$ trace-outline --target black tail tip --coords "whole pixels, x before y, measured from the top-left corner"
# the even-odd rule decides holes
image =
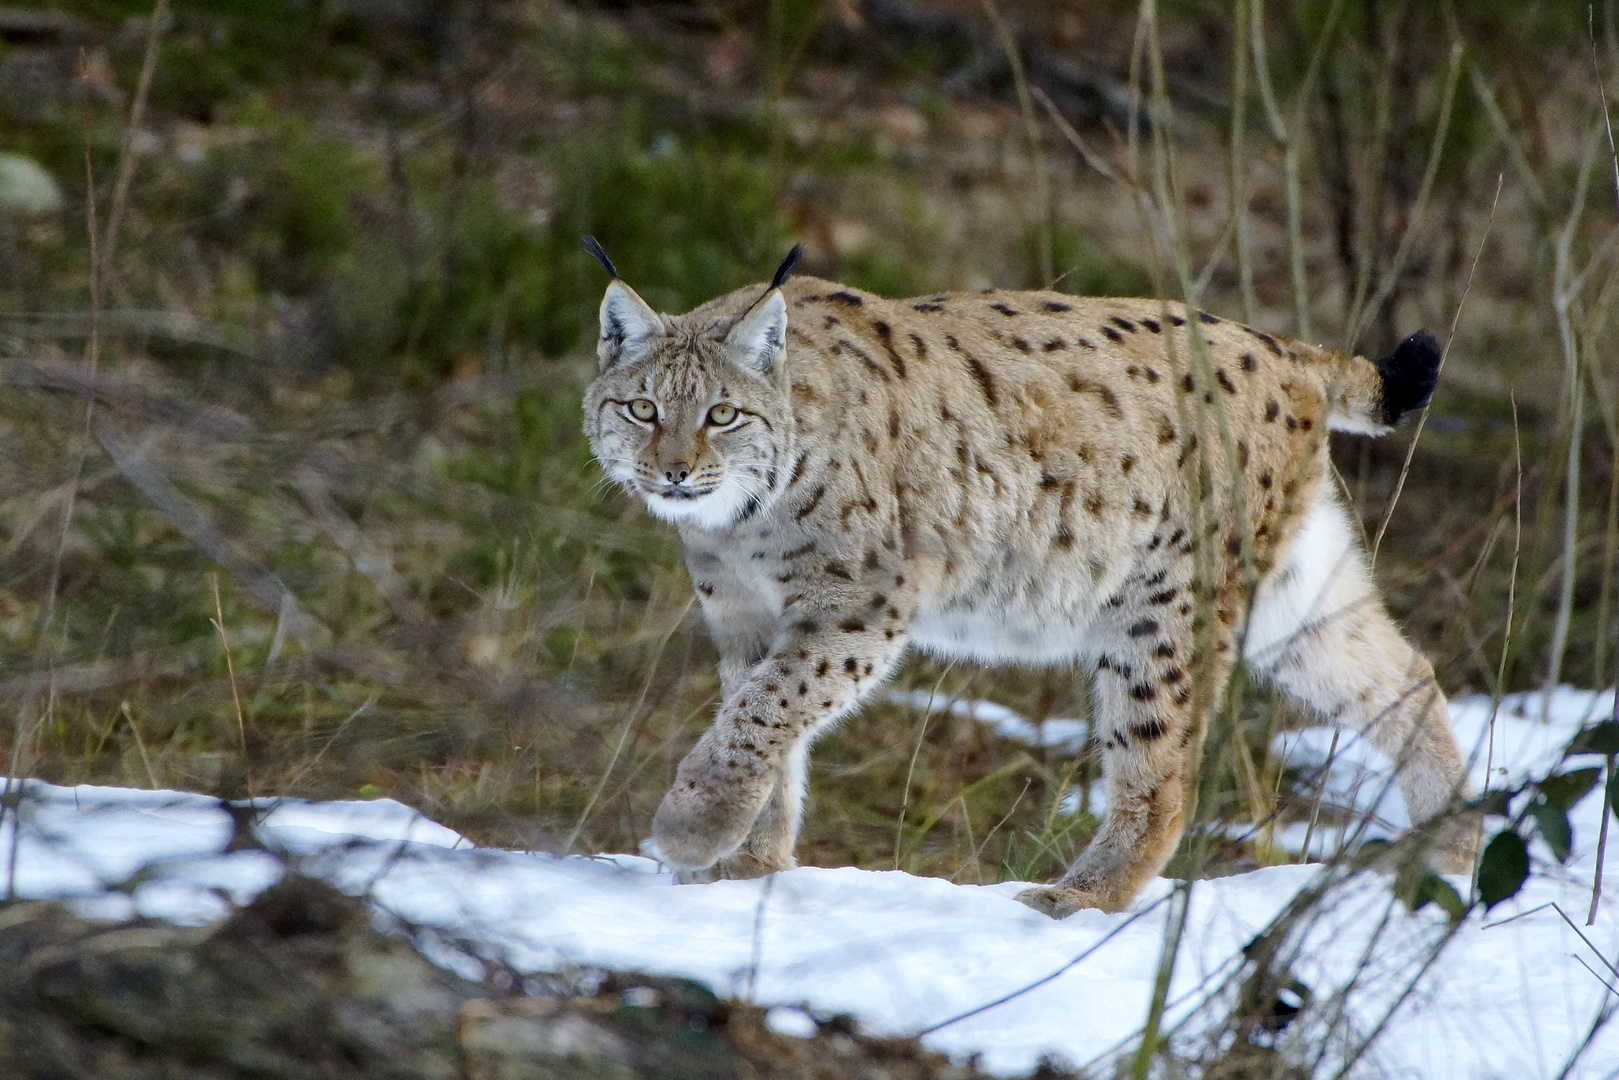
[[[1392,426],[1406,413],[1424,407],[1430,400],[1436,385],[1442,357],[1441,347],[1432,334],[1425,330],[1420,330],[1400,343],[1390,355],[1378,361],[1376,365],[1382,378],[1383,421]]]

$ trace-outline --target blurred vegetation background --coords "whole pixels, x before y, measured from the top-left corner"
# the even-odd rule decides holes
[[[1435,403],[1408,460],[1416,430],[1333,443],[1342,486],[1374,538],[1387,599],[1454,695],[1613,679],[1619,484],[1613,308],[1619,284],[1619,189],[1602,95],[1619,104],[1615,3],[1385,0],[1167,0],[1155,6],[1105,0],[808,0],[572,3],[513,0],[86,0],[0,8],[0,690],[0,771],[52,780],[323,798],[397,797],[481,842],[554,851],[634,850],[679,759],[708,720],[718,681],[672,532],[601,481],[579,429],[603,277],[577,240],[593,232],[648,301],[675,312],[770,273],[791,242],[806,243],[805,270],[889,294],[1050,284],[1073,293],[1181,296],[1181,255],[1207,309],[1268,329],[1377,355],[1422,325],[1453,339]],[[988,880],[1049,874],[1086,839],[1096,759],[1007,740],[979,721],[874,702],[817,748],[802,859]],[[1210,749],[1208,819],[1262,824],[1310,812],[1311,779],[1270,753],[1271,733],[1298,718],[1238,681]],[[1000,701],[1035,719],[1088,715],[1086,681],[1071,671],[969,671],[912,661],[898,687]],[[1224,848],[1228,867],[1285,857],[1259,827]]]

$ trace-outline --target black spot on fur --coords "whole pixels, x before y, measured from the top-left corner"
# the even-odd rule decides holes
[[[1242,358],[1242,369],[1246,372],[1254,372],[1257,368],[1257,360],[1252,352],[1246,352]]]
[[[852,633],[864,632],[866,628],[865,622],[857,618],[847,618],[839,623],[838,627],[841,631]]]
[[[840,290],[828,294],[824,299],[852,307],[858,307],[863,305],[862,298],[845,290]]]
[[[1084,378],[1076,372],[1070,371],[1068,375],[1068,386],[1073,393],[1090,393],[1096,395],[1107,413],[1114,419],[1122,419],[1123,413],[1116,394],[1106,385]]]
[[[1153,686],[1143,683],[1135,685],[1130,688],[1130,696],[1136,700],[1145,701],[1153,700],[1156,696],[1156,690]]]
[[[1145,318],[1140,321],[1151,332],[1156,334],[1161,332],[1161,324],[1155,319]]]
[[[814,511],[823,499],[826,492],[826,486],[822,485],[817,487],[808,500],[794,515],[795,520],[802,520]]]
[[[1138,741],[1154,741],[1164,736],[1167,732],[1167,724],[1157,716],[1131,724],[1128,729],[1131,738]],[[1136,694],[1133,688],[1132,695]]]
[[[992,376],[979,360],[969,354],[964,354],[965,360],[973,377],[977,381],[988,404],[993,408],[999,403]]]
[[[1119,316],[1112,316],[1109,321],[1115,326],[1122,330],[1132,333],[1136,332],[1137,326],[1132,322]]]
[[[1264,415],[1265,422],[1274,422],[1279,414],[1280,406],[1274,399],[1270,399],[1267,403]]]
[[[1217,317],[1203,311],[1199,311],[1198,316],[1199,320],[1204,323],[1209,325],[1218,324],[1221,320]]]
[[[1122,342],[1123,339],[1121,334],[1111,326],[1105,326],[1101,328],[1104,335],[1110,340],[1114,342]]]
[[[1171,324],[1177,327],[1185,325],[1186,320],[1179,316],[1171,315],[1170,320]]]
[[[1160,628],[1155,620],[1149,618],[1139,620],[1131,625],[1127,630],[1128,637],[1136,638],[1156,634]]]
[[[1067,348],[1067,343],[1060,337],[1046,341],[1042,347],[1045,352],[1052,352],[1062,350]]]
[[[1044,310],[1048,312],[1067,312],[1071,310],[1071,306],[1065,303],[1053,301],[1048,301],[1043,304]]]
[[[1018,311],[1003,303],[998,302],[989,306],[993,309],[1008,317],[1014,317],[1018,315]]]
[[[913,309],[919,312],[932,313],[940,312],[944,310],[944,305],[936,303],[922,302],[913,305]]]
[[[906,377],[906,367],[905,362],[893,345],[891,327],[885,321],[877,320],[873,325],[876,332],[890,358],[896,373],[902,379]]]

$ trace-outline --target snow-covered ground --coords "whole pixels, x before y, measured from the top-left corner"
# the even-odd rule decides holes
[[[269,850],[223,851],[233,827],[217,801],[183,793],[59,787],[27,781],[20,834],[10,814],[0,832],[0,887],[28,897],[72,897],[81,908],[115,918],[137,912],[188,922],[208,922],[276,880],[288,856],[405,921],[528,972],[599,966],[696,977],[722,991],[779,1007],[771,1016],[783,1032],[807,1022],[797,1006],[819,1015],[846,1011],[879,1033],[920,1033],[1066,969],[1033,989],[925,1035],[930,1047],[954,1054],[979,1053],[987,1067],[1009,1075],[1028,1071],[1046,1054],[1082,1066],[1128,1047],[1144,1020],[1162,945],[1171,883],[1160,879],[1125,914],[1080,913],[1057,923],[1012,901],[1022,882],[975,887],[892,872],[804,868],[763,880],[677,887],[649,861],[633,856],[568,857],[475,848],[456,834],[391,800],[327,803],[264,800],[256,835]],[[1605,875],[1605,898],[1586,943],[1548,903],[1584,925],[1602,805],[1595,791],[1573,809],[1574,855],[1560,868],[1537,840],[1535,872],[1520,897],[1467,921],[1424,973],[1421,964],[1445,933],[1445,917],[1432,906],[1412,916],[1390,898],[1387,880],[1369,875],[1338,887],[1304,935],[1292,972],[1319,1002],[1353,980],[1343,1021],[1332,1030],[1296,1023],[1283,1037],[1332,1063],[1397,1005],[1387,1029],[1351,1072],[1362,1076],[1549,1078],[1564,1075],[1594,1078],[1619,1076],[1619,1018],[1581,1047],[1603,1009],[1619,1006],[1611,964],[1619,965],[1619,870]],[[1241,950],[1320,870],[1286,865],[1197,884],[1170,992],[1171,1018],[1190,1036],[1215,1013],[1203,1003],[1237,967]],[[1613,693],[1558,692],[1543,724],[1539,694],[1504,701],[1487,751],[1488,701],[1459,701],[1452,710],[1464,748],[1479,747],[1473,778],[1481,785],[1489,755],[1494,787],[1545,771],[1577,728],[1612,715]],[[1337,748],[1327,783],[1335,795],[1377,812],[1373,836],[1399,829],[1405,818],[1371,751],[1348,737]],[[967,712],[1029,741],[1072,742],[1071,729],[1044,731],[998,706]],[[1286,750],[1300,763],[1324,762],[1330,734],[1291,735]],[[436,953],[446,964],[471,963],[446,943]],[[1331,849],[1343,839],[1331,828],[1311,848]]]

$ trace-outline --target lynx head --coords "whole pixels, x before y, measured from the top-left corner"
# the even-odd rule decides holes
[[[792,424],[785,350],[787,309],[779,288],[797,257],[796,247],[768,289],[743,311],[714,312],[702,310],[676,318],[655,312],[619,278],[598,247],[592,249],[614,275],[600,307],[599,373],[585,396],[585,429],[596,458],[608,475],[642,500],[654,516],[706,529],[724,528],[772,503],[786,484],[782,464],[789,459]]]

